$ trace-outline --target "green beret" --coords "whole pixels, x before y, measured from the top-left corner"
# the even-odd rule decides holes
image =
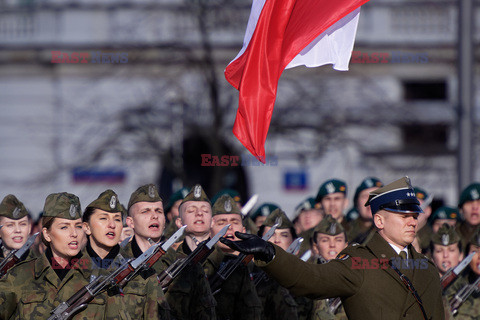
[[[190,191],[181,202],[181,205],[189,201],[205,201],[210,203],[210,201],[206,194],[201,186],[202,185],[196,184]]]
[[[445,206],[443,206],[434,211],[430,219],[432,223],[436,220],[440,219],[444,219],[455,220],[460,221],[460,215],[458,209],[451,207]]]
[[[477,228],[476,232],[475,232],[470,240],[470,244],[474,245],[478,247],[480,247],[480,228],[477,227]]]
[[[128,204],[128,209],[130,209],[132,205],[133,205],[138,202],[157,202],[162,201],[162,199],[159,195],[157,188],[154,184],[148,184],[138,188],[137,190],[132,193]]]
[[[93,208],[102,210],[107,212],[114,213],[119,212],[123,214],[123,211],[120,203],[118,199],[118,196],[113,190],[109,189],[100,194],[97,199],[90,203],[86,208]]]
[[[212,216],[214,216],[220,214],[238,214],[242,216],[243,217],[237,204],[233,198],[226,194],[221,196],[220,197],[214,204],[212,208]]]
[[[324,182],[320,187],[315,200],[318,204],[326,195],[330,194],[340,192],[346,195],[347,193],[347,187],[345,182],[341,180],[333,179]]]
[[[176,201],[181,200],[182,200],[186,197],[189,192],[190,191],[186,188],[184,187],[179,190],[178,190],[171,195],[168,202],[165,207],[165,212],[169,212],[172,208]]]
[[[295,209],[295,218],[299,216],[300,215],[302,211],[312,210],[313,209],[317,209],[315,205],[315,200],[313,197],[309,197],[300,203]]]
[[[417,199],[424,201],[428,198],[429,194],[423,189],[418,187],[414,187],[415,197],[416,195]]]
[[[465,202],[471,201],[478,200],[480,199],[480,183],[472,183],[462,191],[460,195],[458,207],[461,208]]]
[[[265,226],[271,227],[275,224],[276,224],[279,218],[281,218],[281,224],[276,228],[279,229],[285,229],[292,228],[293,224],[287,216],[285,212],[279,208],[277,208],[267,216],[267,217],[263,224]]]
[[[451,226],[446,223],[444,223],[438,231],[432,235],[432,241],[434,244],[438,244],[444,246],[446,246],[457,243],[461,240],[460,237],[453,226]]]
[[[259,206],[251,216],[251,219],[254,220],[258,217],[261,216],[267,216],[276,209],[280,208],[279,207],[278,205],[271,203],[263,203],[263,204]]]
[[[378,178],[374,177],[369,177],[364,179],[358,187],[357,187],[354,195],[353,204],[354,207],[357,207],[357,201],[359,196],[362,191],[371,188],[375,187],[378,188],[383,187],[383,184]]]
[[[241,198],[239,192],[235,190],[231,189],[224,189],[220,191],[213,197],[211,202],[214,203],[218,200],[219,197],[226,194],[230,196],[234,201],[239,203],[241,202]]]
[[[62,218],[72,220],[76,220],[82,217],[81,211],[81,207],[79,198],[75,195],[69,193],[63,192],[61,193],[54,193],[47,196],[44,207],[43,212],[43,217],[51,217]]]
[[[330,215],[326,215],[318,225],[314,228],[314,232],[328,235],[333,236],[340,234],[344,232],[344,229],[342,225],[335,219]]]
[[[22,202],[21,202],[13,195],[9,194],[4,198],[0,204],[0,216],[6,217],[11,219],[18,220],[28,215],[28,212]]]

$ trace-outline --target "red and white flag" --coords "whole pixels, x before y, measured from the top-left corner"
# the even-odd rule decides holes
[[[284,69],[302,65],[313,67],[332,63],[335,70],[347,70],[353,47],[361,5],[369,0],[253,0],[252,8],[242,48],[237,57],[229,63],[225,70],[225,77],[230,84],[239,90],[239,105],[233,129],[233,133],[248,150],[261,161],[265,163],[265,150],[264,146],[274,106],[279,79]]]

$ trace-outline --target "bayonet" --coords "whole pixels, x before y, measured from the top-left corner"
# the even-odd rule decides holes
[[[304,239],[302,237],[298,237],[300,238],[295,239],[287,249],[286,252],[295,255],[297,254]]]
[[[133,236],[130,236],[126,238],[120,243],[119,247],[120,245],[120,248],[125,248],[130,241]]]
[[[452,283],[471,261],[475,255],[476,253],[477,252],[472,252],[465,258],[455,267],[450,269],[444,274],[440,280],[441,282],[442,290],[444,290]]]
[[[16,250],[12,250],[5,258],[0,265],[0,278],[1,278],[6,274],[8,270],[14,266],[21,258],[31,247],[34,243],[37,236],[38,236],[39,232],[37,232],[28,238],[28,239],[25,243],[20,249]]]
[[[300,257],[301,260],[307,262],[305,261],[309,260],[312,255],[312,251],[311,250],[307,250],[302,256],[303,257]]]
[[[241,209],[241,213],[243,216],[247,216],[248,214],[252,209],[255,205],[258,200],[258,194],[254,194]]]

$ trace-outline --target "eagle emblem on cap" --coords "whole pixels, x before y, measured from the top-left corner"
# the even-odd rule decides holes
[[[447,234],[443,234],[441,237],[441,241],[444,246],[446,246],[449,244],[450,238],[449,240],[449,235]]]
[[[336,232],[336,224],[334,223],[333,222],[330,226],[329,230],[330,234],[335,234]]]
[[[304,208],[305,210],[309,210],[311,209],[311,205],[309,201],[305,201],[304,204]]]
[[[201,196],[201,186],[197,185],[194,188],[194,198],[199,199]]]
[[[148,195],[150,198],[154,198],[155,196],[155,186],[151,185],[150,185],[148,189]]]
[[[116,196],[112,196],[109,203],[110,208],[113,209],[116,207],[116,203],[117,201]]]
[[[470,193],[470,194],[472,198],[473,199],[475,200],[480,198],[480,196],[478,190],[474,189],[472,189]]]
[[[12,213],[13,218],[16,219],[20,216],[20,211],[22,210],[18,207],[15,207],[15,208]]]
[[[264,206],[264,208],[263,206],[261,210],[262,214],[262,215],[266,216],[267,215],[270,213],[269,208],[266,206]]]
[[[365,181],[365,185],[369,188],[373,187],[374,184],[372,180],[370,179],[368,179]]]
[[[445,211],[444,212],[443,210],[439,212],[438,217],[441,219],[447,219],[447,215]]]
[[[69,214],[71,218],[74,218],[76,214],[77,210],[77,208],[75,204],[71,204],[69,210]]]
[[[184,189],[181,191],[181,193],[183,198],[184,198],[188,195],[188,191]]]
[[[232,210],[232,205],[230,200],[226,200],[228,201],[225,201],[224,206],[225,211],[227,212],[231,212]]]
[[[327,191],[327,193],[334,193],[335,191],[335,187],[332,182],[328,182],[330,183],[327,183],[325,187]]]

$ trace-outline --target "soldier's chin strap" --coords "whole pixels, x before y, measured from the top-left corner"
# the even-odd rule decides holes
[[[395,272],[400,276],[400,278],[407,288],[409,292],[413,295],[421,310],[423,315],[424,320],[428,320],[422,301],[416,290],[410,280],[390,261],[390,265]]]

